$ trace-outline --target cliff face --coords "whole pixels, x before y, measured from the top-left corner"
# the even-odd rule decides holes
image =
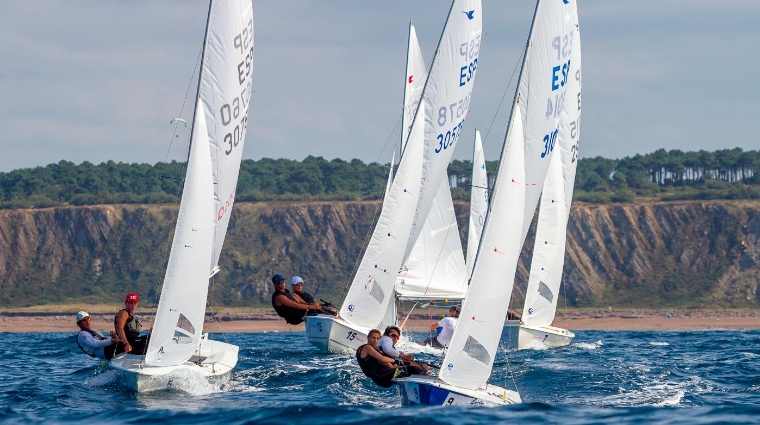
[[[718,201],[609,205],[574,205],[569,223],[566,262],[560,303],[578,306],[691,307],[739,307],[760,305],[757,288],[760,278],[760,201]],[[104,206],[0,211],[0,307],[21,306],[62,301],[120,301],[125,292],[137,290],[146,302],[154,302],[160,289],[176,217],[177,206]],[[381,203],[377,202],[236,203],[220,263],[222,270],[214,279],[210,290],[214,305],[245,305],[268,304],[272,289],[269,279],[272,274],[301,275],[306,281],[306,290],[332,302],[339,302],[358,262]],[[514,305],[521,306],[533,243],[531,229],[517,273]],[[467,204],[457,204],[461,235],[466,235]]]

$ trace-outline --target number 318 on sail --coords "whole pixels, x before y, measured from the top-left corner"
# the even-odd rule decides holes
[[[543,141],[545,145],[544,150],[541,155],[541,158],[545,158],[550,152],[552,152],[557,140],[558,130],[554,130],[553,132],[544,136]]]

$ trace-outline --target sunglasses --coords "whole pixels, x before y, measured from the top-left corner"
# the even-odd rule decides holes
[[[400,336],[397,334],[389,334],[389,338],[390,337],[394,339],[398,339]]]

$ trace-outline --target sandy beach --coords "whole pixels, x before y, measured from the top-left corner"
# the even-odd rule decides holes
[[[602,310],[574,309],[558,312],[553,325],[575,331],[590,330],[620,331],[625,330],[688,330],[715,329],[760,329],[760,310]],[[204,330],[208,332],[304,332],[304,324],[295,326],[289,325],[270,311],[260,311],[246,312],[236,311],[217,313],[217,320],[207,316]],[[75,322],[75,311],[67,312],[49,312],[37,311],[0,311],[0,332],[73,332],[78,329]],[[112,328],[114,312],[91,310],[93,329],[107,330]],[[431,315],[418,314],[410,318],[405,327],[410,331],[426,332],[431,323]],[[137,311],[144,328],[150,327],[153,317],[152,312],[143,312]],[[440,312],[432,316],[438,317]]]

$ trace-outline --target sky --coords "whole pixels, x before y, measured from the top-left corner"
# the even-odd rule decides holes
[[[197,0],[0,0],[0,172],[66,161],[154,163],[186,158],[189,129],[180,128],[176,137],[170,119],[177,117],[191,119],[198,63],[209,2]],[[712,150],[729,148],[760,149],[756,128],[760,114],[760,0],[578,0],[583,62],[583,100],[580,157],[620,158],[661,149]],[[254,85],[244,159],[283,158],[302,160],[307,155],[387,163],[398,137],[409,21],[413,20],[426,61],[431,59],[451,3],[447,0],[396,0],[374,1],[340,0],[255,0],[254,5]],[[502,145],[522,49],[527,37],[535,4],[533,0],[483,0],[483,39],[470,111],[454,159],[471,159],[474,128],[482,131],[487,160],[496,160]]]

